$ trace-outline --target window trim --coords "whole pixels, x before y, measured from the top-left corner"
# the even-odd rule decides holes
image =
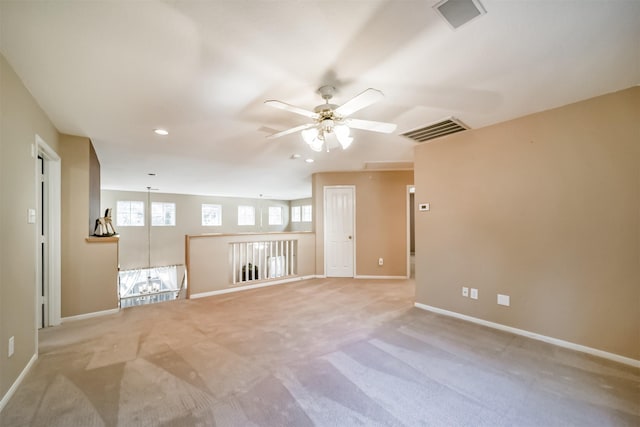
[[[177,208],[175,202],[167,202],[155,201],[151,203],[151,227],[175,227],[177,223]],[[162,205],[162,213],[163,223],[159,224],[154,223],[154,208],[153,210],[154,205]],[[165,222],[166,218],[166,213],[165,208],[169,205],[173,206],[173,224],[168,224]]]
[[[222,206],[221,204],[209,203],[202,203],[201,206],[201,226],[206,227],[218,227],[222,226]],[[215,208],[213,209],[218,210],[219,214],[218,223],[210,224],[205,224],[205,220],[204,216],[205,206]]]
[[[312,205],[302,205],[301,208],[301,222],[312,222],[313,220],[313,212]],[[305,217],[305,211],[309,212],[308,213],[308,217]],[[307,209],[304,208],[309,208]]]
[[[296,223],[301,222],[301,206],[299,205],[297,206],[292,206],[291,209],[291,222],[295,222]]]
[[[254,206],[250,205],[238,205],[237,214],[237,225],[240,226],[255,226],[256,224],[256,210]],[[252,213],[252,223],[242,223],[240,222],[241,218],[241,210],[243,208],[250,208]],[[245,216],[243,215],[242,215],[243,218]]]
[[[284,214],[282,206],[269,206],[268,209],[268,225],[271,226],[280,226],[284,224]],[[278,222],[272,222],[272,210],[277,210],[278,212]]]
[[[145,202],[138,200],[116,200],[116,227],[144,227],[146,214],[145,213]],[[132,217],[131,203],[139,204],[142,208],[141,223],[133,223]],[[129,205],[127,215],[129,224],[121,223],[120,220],[121,216],[124,212],[121,208],[121,204],[127,203]]]

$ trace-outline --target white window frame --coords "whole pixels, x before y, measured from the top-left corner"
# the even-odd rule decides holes
[[[291,222],[301,222],[301,206],[292,206],[291,209]]]
[[[116,202],[116,226],[121,227],[134,227],[141,226],[141,227],[145,225],[145,205],[144,201],[126,200],[120,200]],[[132,203],[140,206],[142,212],[140,217],[140,221],[134,222],[133,218]],[[121,221],[123,217],[127,218],[127,221]]]
[[[172,202],[152,202],[151,207],[151,225],[155,227],[160,226],[176,226],[176,204]],[[162,212],[161,218],[163,222],[160,223],[156,222],[156,216],[154,212],[159,205]],[[173,209],[173,216],[168,218],[173,220],[167,223],[167,209]]]
[[[281,206],[269,206],[268,209],[268,224],[271,225],[283,225],[284,220],[283,209]]]
[[[301,221],[304,222],[312,222],[312,205],[305,205],[301,206]]]
[[[201,226],[222,226],[222,205],[218,204],[209,204],[203,203],[201,206]],[[210,210],[210,211],[205,217],[205,211]],[[211,222],[207,221],[207,219],[211,219]]]
[[[255,207],[247,205],[238,205],[238,213],[237,224],[240,226],[255,226]]]

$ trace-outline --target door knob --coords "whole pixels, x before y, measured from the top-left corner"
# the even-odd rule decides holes
[[[348,239],[351,240],[352,238],[351,234],[350,236],[349,234]]]

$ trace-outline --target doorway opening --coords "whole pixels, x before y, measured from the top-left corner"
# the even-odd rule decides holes
[[[407,278],[415,278],[415,186],[409,185],[407,188]]]
[[[36,202],[37,210],[36,214],[38,229],[36,235],[37,269],[36,292],[36,324],[38,329],[61,324],[61,170],[60,157],[40,136],[36,135],[34,152],[35,162]]]

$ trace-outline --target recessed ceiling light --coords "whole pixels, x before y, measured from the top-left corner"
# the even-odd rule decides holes
[[[299,154],[292,154],[290,157],[290,159],[298,159],[302,156]]]
[[[314,159],[308,158],[304,160],[306,161],[305,162],[309,163],[313,163],[314,161]]]
[[[159,135],[165,136],[169,134],[169,132],[168,131],[164,129],[158,128],[159,129],[154,129],[154,132]]]

